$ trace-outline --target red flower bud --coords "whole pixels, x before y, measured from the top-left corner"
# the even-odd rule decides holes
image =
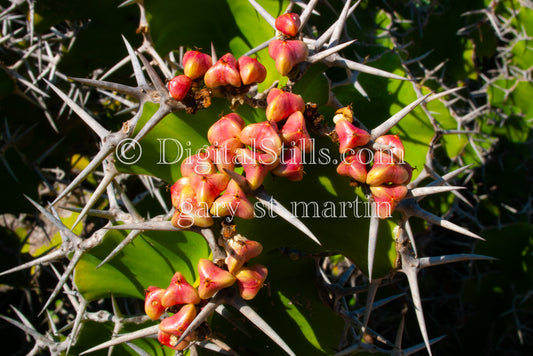
[[[247,56],[241,56],[238,61],[239,72],[243,85],[248,85],[256,83],[262,83],[266,78],[267,72],[265,67],[256,58],[252,58]]]
[[[181,101],[186,96],[192,85],[192,80],[188,76],[184,75],[178,75],[169,81],[167,85],[169,92],[170,96],[176,100]]]
[[[194,319],[196,316],[196,309],[195,305],[191,304],[186,304],[181,307],[179,311],[175,314],[162,320],[159,325],[159,329],[164,333],[181,336],[186,329]]]
[[[230,181],[225,192],[213,202],[210,211],[212,215],[221,217],[226,216],[236,216],[245,219],[250,219],[254,217],[254,208],[247,198],[245,194],[239,186],[234,180],[230,180]]]
[[[404,162],[405,150],[402,141],[398,135],[386,135],[375,138],[375,142],[378,143],[391,146],[390,150],[383,150],[390,155],[392,155],[397,162]]]
[[[183,160],[180,167],[181,173],[183,177],[187,177],[192,173],[204,175],[216,173],[216,168],[213,163],[209,156],[209,152],[203,152],[190,156]]]
[[[275,60],[276,68],[281,75],[286,76],[294,67],[296,65],[306,60],[309,52],[307,46],[303,41],[297,40],[274,40],[269,43],[269,55]]]
[[[145,312],[152,320],[157,320],[164,312],[166,308],[161,304],[161,298],[165,290],[155,286],[151,286],[147,288],[145,296],[145,302],[144,306]]]
[[[251,259],[258,256],[262,252],[263,248],[259,242],[246,239],[243,235],[237,234],[231,238],[224,241],[226,250],[228,254],[225,260],[225,262],[228,268],[229,272],[233,274],[239,270],[243,265]]]
[[[374,210],[374,213],[382,219],[390,217],[392,213],[398,204],[403,198],[407,194],[408,190],[405,185],[399,185],[395,186],[371,186],[370,190],[372,194],[374,202],[372,205]]]
[[[184,68],[184,74],[193,80],[203,76],[212,65],[212,59],[210,55],[202,53],[198,51],[188,51],[184,54],[182,63]]]
[[[305,110],[305,103],[301,96],[293,93],[283,91],[274,87],[269,93],[267,97],[267,101],[266,116],[269,121],[277,122],[282,120],[288,117],[295,112],[299,111],[303,113]]]
[[[190,181],[190,185],[194,190],[196,194],[196,198],[197,202],[202,203],[206,203],[209,208],[214,200],[219,196],[221,192],[225,190],[227,185],[229,181],[229,176],[223,173],[217,173],[206,175],[200,175],[193,173],[189,174]]]
[[[158,341],[163,345],[178,351],[184,350],[189,344],[190,342],[184,339],[181,343],[177,344],[178,339],[179,341],[179,336],[173,334],[162,332],[164,331],[159,330],[158,335]]]
[[[287,36],[294,37],[298,32],[301,22],[299,15],[294,13],[287,13],[278,17],[275,21],[275,25],[276,29],[282,33]]]
[[[253,150],[257,150],[277,156],[281,153],[282,147],[282,143],[278,133],[277,125],[269,121],[265,121],[265,122],[250,124],[243,129],[240,134],[240,141],[244,144],[250,146]]]
[[[239,288],[241,297],[245,300],[250,300],[254,298],[262,287],[265,280],[267,276],[268,272],[267,268],[261,265],[255,265],[251,267],[244,267],[239,270],[235,275]]]
[[[228,53],[223,56],[211,67],[207,71],[204,76],[204,81],[206,86],[210,88],[214,88],[220,86],[226,86],[228,85],[236,87],[240,87],[241,83],[240,74],[237,68],[237,63],[234,57],[231,53]]]
[[[306,128],[305,118],[301,112],[298,111],[290,115],[280,132],[283,142],[288,145],[294,145],[298,146],[301,150],[308,153],[312,151],[313,147],[313,142]]]
[[[179,304],[196,304],[200,303],[201,299],[199,298],[197,290],[187,282],[184,276],[180,272],[176,272],[172,278],[170,284],[164,292],[161,298],[161,304],[165,307],[170,307]]]
[[[231,286],[236,280],[232,274],[222,269],[208,259],[200,259],[198,263],[198,270],[200,278],[200,283],[198,289],[198,291],[200,298],[205,299],[211,298],[217,291]]]
[[[342,155],[347,152],[351,149],[364,145],[369,142],[371,136],[368,132],[362,129],[356,127],[352,124],[346,120],[340,120],[336,123],[335,130],[339,139],[339,150]]]
[[[254,190],[260,187],[265,177],[279,162],[279,156],[275,156],[267,153],[254,152],[246,148],[240,148],[236,150],[236,156],[237,160],[241,165],[245,173],[246,179],[251,189]]]
[[[346,156],[341,163],[337,166],[337,173],[340,175],[349,177],[360,183],[365,183],[367,178],[367,168],[366,170],[367,156],[364,151],[359,151],[357,152]]]
[[[179,206],[181,199],[181,194],[182,190],[184,187],[189,185],[189,178],[187,177],[182,177],[175,182],[170,189],[172,205],[177,208]]]
[[[273,175],[284,177],[292,181],[299,181],[303,179],[304,169],[303,171],[302,156],[302,152],[298,146],[292,146],[284,150],[282,158],[279,165],[276,166],[272,171]]]
[[[209,212],[209,207],[207,203],[199,203],[196,199],[196,194],[192,188],[188,185],[182,189],[179,206],[178,206],[171,220],[172,225],[178,228],[185,229],[192,226],[207,227],[212,226],[214,222]]]
[[[395,163],[390,164],[374,164],[368,173],[366,180],[366,184],[373,186],[376,186],[386,184],[406,184],[410,181],[412,173],[412,169],[408,163],[403,164]]]
[[[207,136],[209,141],[212,145],[219,145],[223,142],[229,139],[235,138],[239,138],[240,133],[245,125],[243,120],[238,114],[234,113],[230,113],[230,114],[223,116],[218,120],[209,128]]]

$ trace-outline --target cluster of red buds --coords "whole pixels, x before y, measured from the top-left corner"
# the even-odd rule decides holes
[[[375,213],[382,219],[389,217],[400,201],[407,193],[406,185],[410,182],[412,175],[412,167],[404,161],[405,149],[398,135],[385,135],[374,139],[375,146],[383,148],[372,150],[366,146],[371,139],[370,133],[358,127],[353,124],[353,112],[348,106],[337,111],[334,117],[335,129],[339,142],[339,151],[344,158],[336,169],[338,174],[349,177],[358,184],[367,184],[374,200]]]
[[[241,56],[237,61],[231,53],[224,54],[215,64],[212,64],[212,57],[204,53],[192,50],[185,53],[182,61],[184,73],[175,77],[168,82],[168,89],[171,96],[176,100],[181,101],[186,97],[195,81],[199,82],[203,80],[204,83],[207,88],[214,88],[224,86],[239,88],[249,86],[253,84],[263,82],[267,74],[266,69],[257,59],[246,56]]]
[[[272,40],[269,44],[269,54],[275,61],[277,71],[284,76],[288,75],[297,64],[306,60],[309,53],[307,45],[302,40],[298,39],[299,35],[299,28],[301,24],[299,15],[294,13],[287,13],[278,17],[275,22],[275,27],[279,32],[278,39]]]
[[[195,289],[180,272],[176,272],[171,279],[169,286],[165,289],[153,286],[147,288],[145,296],[145,313],[153,320],[158,320],[166,312],[175,313],[170,316],[164,318],[159,325],[158,341],[162,344],[176,350],[183,350],[197,336],[192,333],[187,336],[183,341],[178,344],[179,339],[196,316],[198,311],[206,304],[206,300],[210,299],[220,290],[228,288],[237,283],[241,297],[246,300],[250,300],[254,298],[262,287],[268,273],[267,268],[258,264],[246,267],[246,262],[262,253],[262,245],[258,242],[250,240],[239,234],[233,234],[232,236],[222,237],[219,243],[225,248],[227,255],[222,267],[207,259],[199,259],[198,266],[199,283]]]
[[[237,166],[241,166],[248,187],[252,190],[259,188],[269,173],[295,181],[302,180],[303,174],[302,154],[310,152],[313,148],[313,142],[308,133],[304,116],[305,104],[301,96],[275,88],[268,93],[266,112],[267,121],[245,125],[244,120],[236,112],[223,116],[210,127],[207,135],[210,146],[194,155],[187,157],[181,164],[182,178],[178,179],[171,188],[171,199],[176,211],[172,219],[173,225],[180,228],[187,228],[192,226],[209,227],[214,223],[213,217],[235,216],[245,219],[254,218],[254,209],[240,185],[226,173],[234,170]]]

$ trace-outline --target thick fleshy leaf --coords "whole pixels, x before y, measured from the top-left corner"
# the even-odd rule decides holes
[[[134,242],[128,245],[116,256],[97,270],[95,268],[126,235],[123,231],[109,231],[106,235],[102,244],[83,255],[75,270],[75,281],[79,290],[88,301],[108,296],[112,294],[116,296],[126,296],[138,298],[144,298],[144,290],[151,285],[166,288],[175,272],[180,271],[189,281],[193,281],[197,278],[196,266],[199,259],[209,256],[207,245],[200,235],[189,232],[153,232],[145,233],[137,237]]]

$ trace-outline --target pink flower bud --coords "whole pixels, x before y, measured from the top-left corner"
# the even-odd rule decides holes
[[[265,177],[279,162],[279,156],[270,155],[269,153],[263,153],[251,151],[250,149],[244,148],[240,148],[236,150],[236,156],[237,160],[241,165],[245,173],[246,179],[251,189],[254,190],[260,187]]]
[[[303,171],[302,156],[302,152],[298,146],[292,146],[284,150],[282,158],[279,165],[276,166],[272,171],[273,175],[284,177],[292,181],[299,181],[303,179],[304,169]]]
[[[161,298],[161,304],[165,307],[169,307],[180,304],[196,304],[200,303],[201,299],[199,298],[197,290],[187,282],[185,277],[179,272],[176,272],[172,278],[170,284],[164,292]]]
[[[392,213],[398,204],[403,198],[407,194],[408,190],[405,185],[397,185],[395,186],[371,186],[370,190],[372,194],[374,202],[372,206],[376,215],[383,219],[390,217]]]
[[[161,300],[162,295],[165,290],[155,286],[151,286],[147,288],[145,296],[145,302],[144,306],[145,312],[152,320],[157,320],[164,312],[166,308],[162,305]]]
[[[362,129],[356,127],[352,124],[346,120],[340,120],[336,123],[335,130],[339,139],[339,150],[342,155],[347,152],[351,149],[362,146],[369,142],[371,136],[368,132]]]
[[[182,63],[184,68],[184,74],[193,80],[203,76],[212,65],[212,59],[210,55],[202,53],[198,51],[188,51],[184,54]]]
[[[181,173],[183,177],[188,177],[192,173],[204,175],[216,173],[216,168],[213,163],[210,156],[209,157],[209,152],[202,152],[197,154],[190,156],[183,160],[180,167]]]
[[[404,162],[405,150],[402,141],[398,135],[386,135],[375,138],[375,142],[378,143],[391,146],[390,150],[383,150],[390,155],[392,155],[397,162]]]
[[[297,111],[289,116],[289,117],[283,126],[281,130],[281,136],[284,143],[288,145],[295,145],[299,147],[302,151],[308,153],[312,151],[313,147],[313,142],[306,128],[305,119],[301,111]]]
[[[283,91],[274,87],[269,93],[267,97],[267,101],[266,116],[269,121],[277,122],[282,120],[288,117],[295,112],[299,111],[303,113],[305,110],[305,103],[301,96],[293,93]]]
[[[266,78],[267,72],[265,67],[256,58],[252,58],[247,56],[243,56],[238,59],[238,64],[240,76],[243,84],[246,85],[263,82]]]
[[[294,67],[296,65],[306,60],[309,52],[307,46],[303,41],[297,40],[274,40],[269,43],[269,56],[275,60],[276,68],[281,75],[286,76]]]
[[[274,122],[266,121],[265,122],[250,124],[243,129],[240,134],[240,141],[244,144],[250,146],[253,150],[257,150],[277,156],[281,153],[282,147],[282,142],[279,136],[277,126]]]
[[[219,196],[221,192],[225,190],[227,185],[229,181],[229,176],[223,173],[215,173],[207,175],[200,175],[193,173],[189,174],[190,182],[190,186],[194,189],[197,202],[202,203],[206,203],[209,208],[214,200]]]
[[[220,172],[226,174],[224,169],[229,169],[227,170],[233,171],[235,167],[235,150],[244,146],[239,139],[235,138],[231,138],[212,146],[208,148],[209,154],[217,168]]]
[[[360,183],[365,183],[367,178],[367,167],[366,169],[367,156],[364,151],[360,151],[346,156],[338,166],[337,169],[337,173],[340,175],[349,177]]]
[[[186,329],[194,319],[196,316],[196,309],[195,305],[191,304],[186,304],[181,307],[179,311],[175,314],[162,320],[159,326],[161,332],[173,335],[181,336]]]
[[[178,207],[180,203],[181,199],[181,192],[184,187],[188,185],[189,185],[189,178],[187,177],[183,177],[179,179],[170,187],[172,205],[175,207]]]
[[[297,35],[301,22],[299,15],[295,13],[287,13],[279,16],[275,21],[275,25],[276,29],[282,33],[287,36],[293,37]]]
[[[225,260],[225,262],[228,268],[229,272],[233,274],[239,270],[243,265],[251,259],[258,256],[262,252],[263,248],[259,242],[246,239],[243,235],[237,234],[231,238],[224,241],[226,252],[227,250],[228,255]]]
[[[254,298],[262,287],[267,276],[268,272],[267,268],[261,265],[255,265],[251,267],[244,267],[239,270],[235,275],[239,288],[241,297],[245,300],[250,300]]]
[[[207,259],[200,259],[198,263],[198,271],[200,278],[200,283],[198,289],[199,296],[203,299],[209,299],[219,290],[229,287],[236,281],[235,276],[219,267],[211,261]]]
[[[406,184],[410,181],[412,173],[412,169],[408,163],[403,164],[395,163],[390,164],[374,164],[368,173],[366,180],[366,184],[373,186],[376,186],[386,184]]]
[[[241,83],[240,74],[237,68],[237,63],[234,57],[231,53],[228,53],[223,56],[211,67],[207,71],[204,76],[204,80],[205,84],[208,88],[214,88],[220,86],[228,86],[240,87]]]
[[[250,219],[254,217],[254,208],[247,198],[245,194],[239,186],[233,179],[229,181],[226,191],[214,201],[211,207],[210,212],[213,216],[217,216],[221,217],[225,216],[238,217],[245,219]]]
[[[238,114],[234,113],[230,113],[230,114],[223,116],[218,120],[209,128],[207,136],[209,141],[212,145],[219,145],[223,142],[229,139],[235,138],[239,138],[240,132],[244,128],[245,124],[242,118]]]
[[[180,203],[175,212],[171,220],[172,225],[181,229],[186,229],[192,226],[207,227],[212,226],[214,222],[209,212],[209,207],[207,203],[199,203],[196,199],[196,194],[190,186],[183,187],[180,199]]]
[[[185,98],[192,85],[192,80],[188,76],[184,75],[178,75],[169,81],[167,85],[169,92],[170,96],[176,100],[180,101]]]
[[[184,350],[189,344],[190,342],[184,339],[181,343],[177,344],[178,339],[179,341],[179,336],[173,334],[162,332],[164,331],[159,330],[158,335],[158,341],[163,345],[178,351]]]

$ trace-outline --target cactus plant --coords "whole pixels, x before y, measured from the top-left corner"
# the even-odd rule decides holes
[[[119,64],[105,63],[109,70],[80,75],[56,66],[62,52],[50,44],[76,38],[68,26],[83,34],[83,22],[61,25],[62,37],[55,31],[37,37],[36,8],[28,1],[28,27],[18,27],[21,2],[2,9],[3,28],[16,29],[1,39],[29,70],[24,74],[18,61],[2,68],[14,93],[37,106],[53,130],[62,132],[65,122],[54,119],[50,107],[73,112],[69,122],[83,122],[83,133],[98,149],[76,165],[70,180],[43,174],[43,162],[61,143],[46,142],[51,148],[28,165],[42,181],[49,193],[28,192],[27,201],[58,234],[47,250],[28,261],[6,266],[2,276],[63,261],[65,270],[50,267],[58,280],[41,298],[40,313],[46,312],[53,334],[43,332],[14,306],[3,319],[34,338],[33,352],[88,354],[108,347],[118,353],[165,354],[184,349],[194,355],[207,348],[221,353],[264,354],[270,349],[289,354],[349,354],[362,351],[409,355],[424,349],[430,354],[440,339],[427,322],[428,303],[423,304],[425,268],[462,261],[491,260],[493,252],[433,251],[423,244],[425,235],[448,233],[471,248],[485,234],[479,221],[462,218],[469,195],[462,190],[478,172],[469,163],[482,167],[493,142],[481,141],[492,126],[480,125],[490,119],[527,124],[529,109],[523,98],[528,87],[528,47],[518,29],[532,15],[527,6],[511,13],[511,1],[461,9],[466,26],[455,32],[459,36],[474,38],[479,28],[497,37],[508,50],[500,50],[496,61],[509,69],[500,77],[472,62],[468,73],[452,58],[449,75],[425,50],[431,49],[421,36],[439,36],[427,29],[440,21],[438,5],[424,2],[388,6],[352,1],[246,1],[170,3],[129,0],[116,12],[138,10],[138,35],[123,37]],[[12,133],[6,120],[2,161],[11,179],[21,179],[8,150],[19,145],[24,133]],[[486,106],[472,87],[458,88],[462,75],[479,74],[488,92]],[[73,317],[61,326],[52,304],[67,299]],[[202,6],[210,9],[199,31],[187,31],[197,25]],[[406,319],[416,323],[418,332],[404,336]],[[378,312],[392,305],[393,318],[386,318]],[[114,313],[91,311],[104,305]],[[22,32],[29,45],[16,42]],[[132,46],[129,41],[141,37],[141,44]],[[403,300],[408,311],[403,311],[397,300]],[[459,43],[468,52],[469,41]],[[494,33],[486,30],[488,20]],[[124,317],[123,305],[130,309]]]

